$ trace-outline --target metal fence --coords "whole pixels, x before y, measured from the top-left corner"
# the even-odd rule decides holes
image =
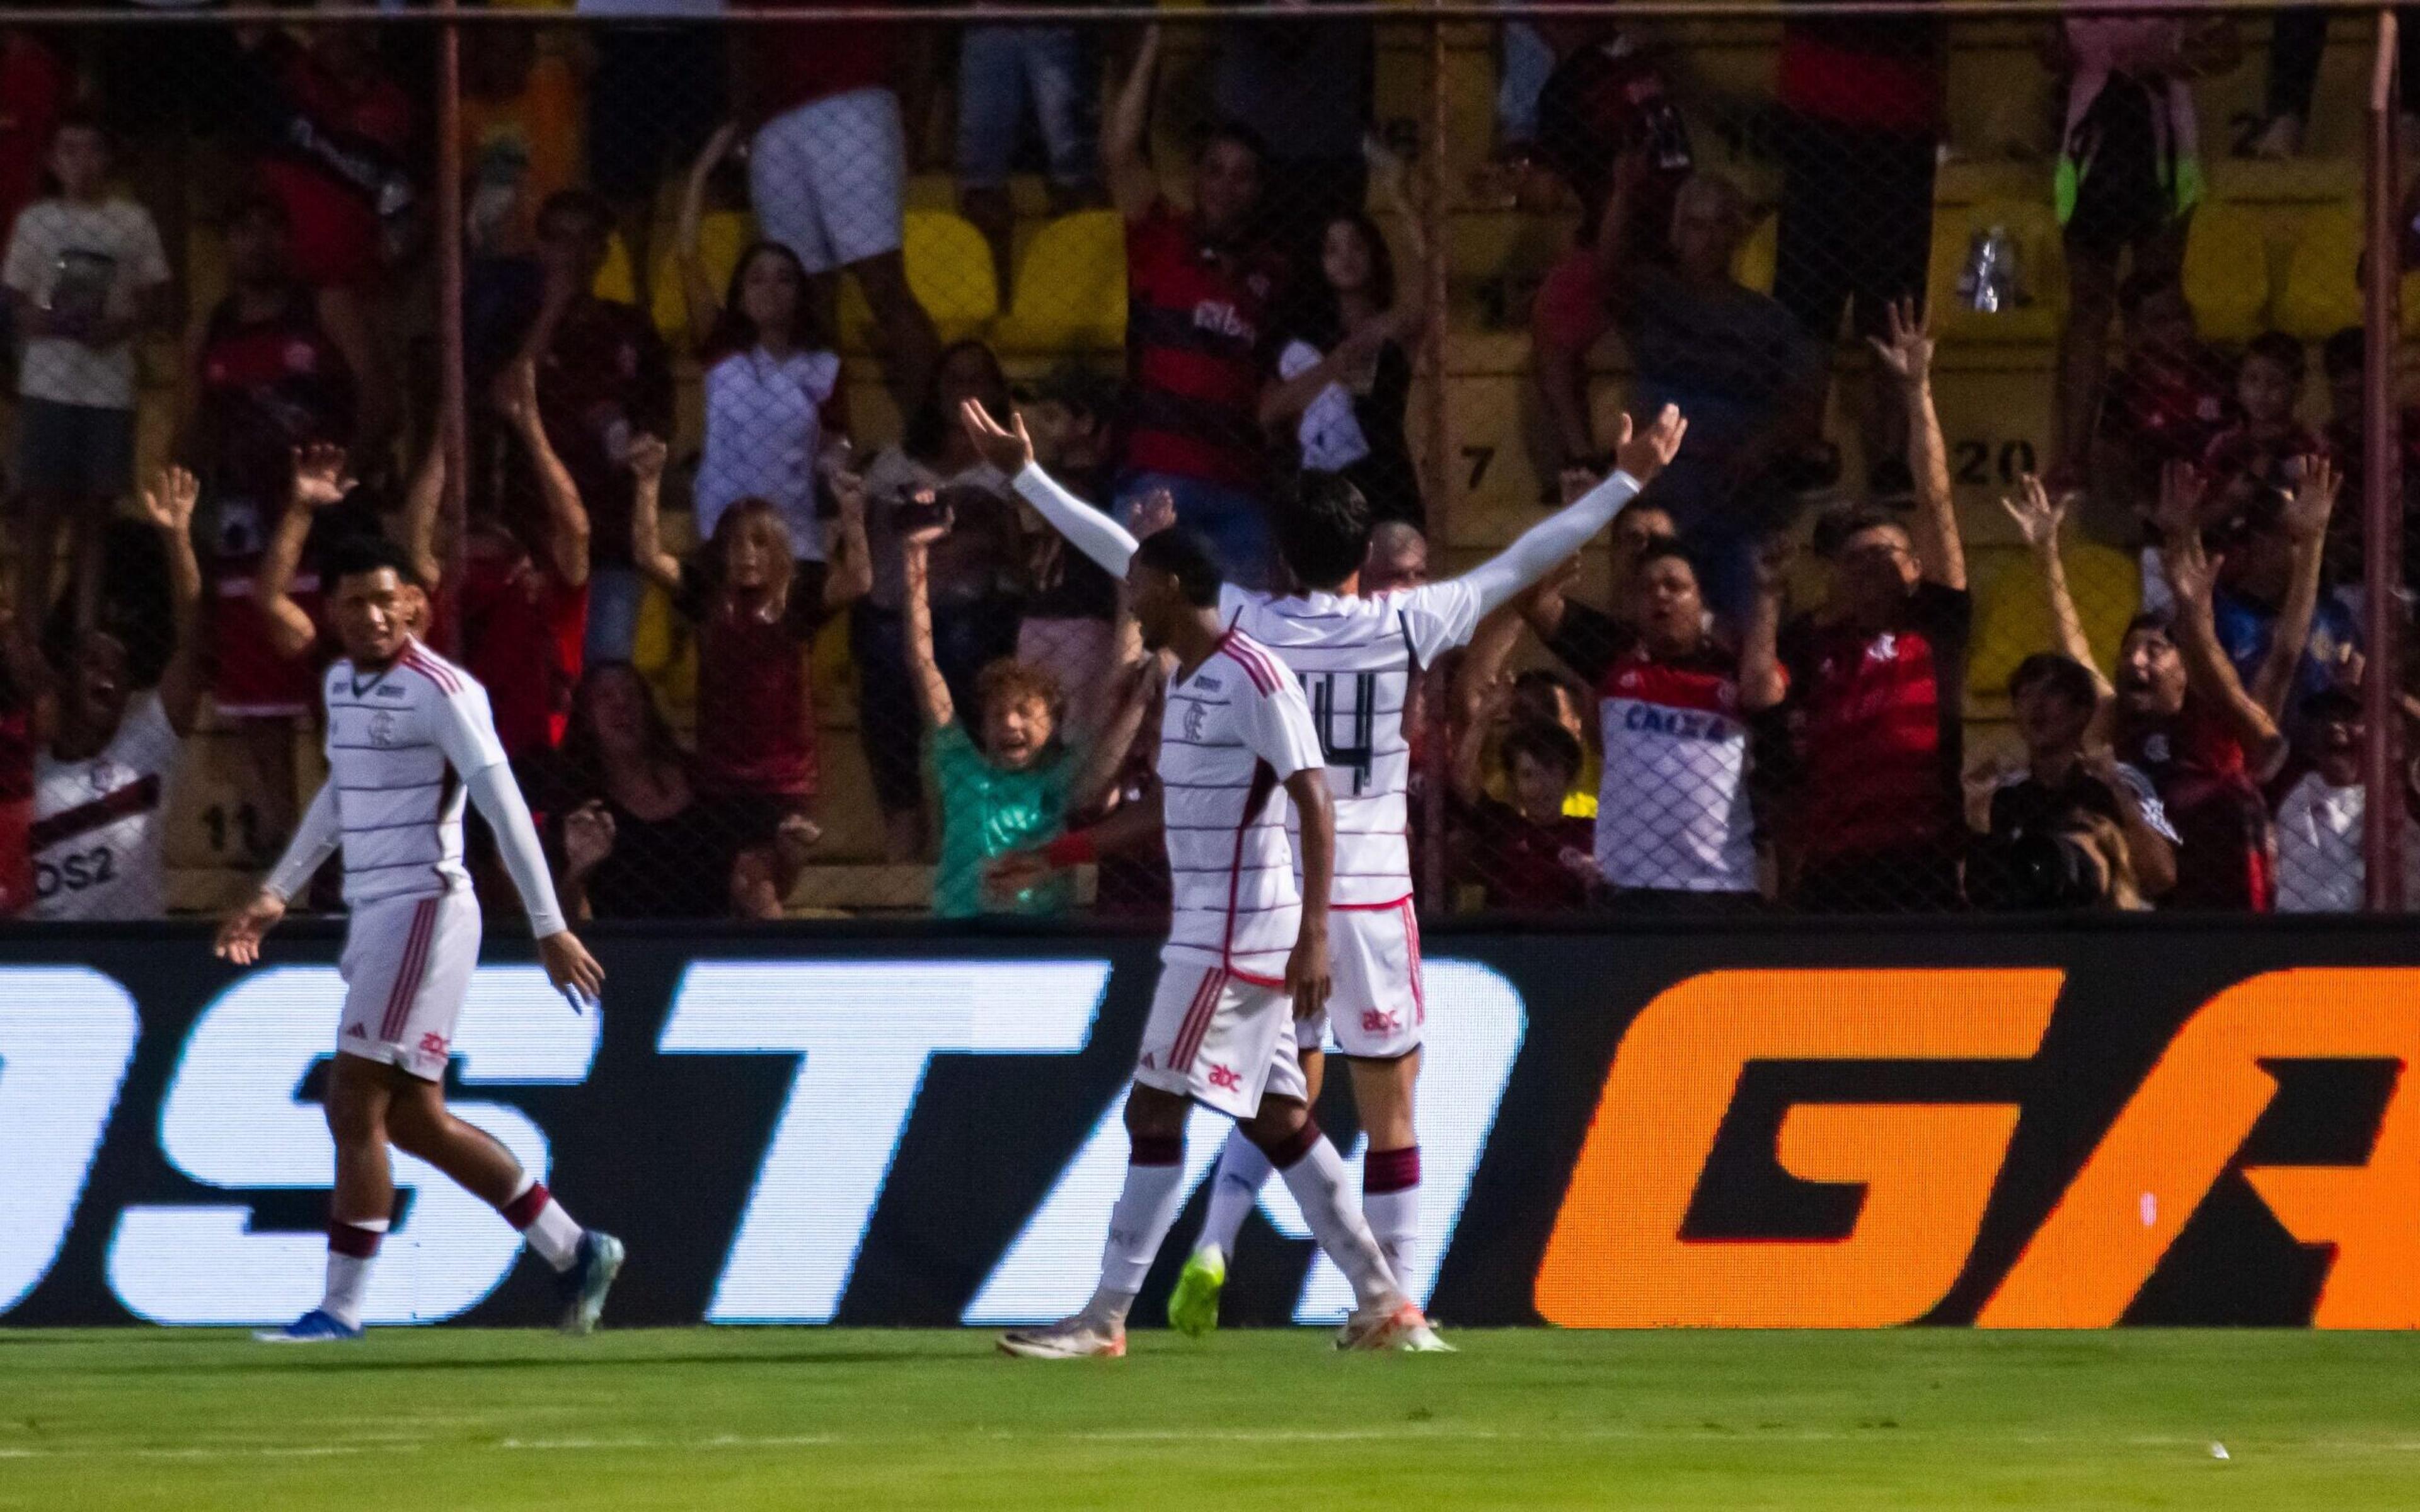
[[[1626,468],[1656,475],[1606,532],[1509,602],[1446,588],[1389,602],[1410,671],[1305,675],[1360,866],[1408,869],[1425,913],[2399,908],[2414,784],[2405,769],[2404,406],[2398,279],[2420,239],[2402,216],[2395,18],[2378,10],[1652,5],[817,8],[601,17],[569,10],[14,12],[0,32],[0,189],[14,352],[10,628],[0,730],[8,903],[44,918],[218,908],[248,889],[316,784],[324,553],[364,532],[401,543],[428,580],[427,636],[483,681],[566,889],[594,917],[1166,912],[1166,867],[1150,842],[1036,871],[998,864],[1156,795],[1162,667],[1112,573],[1062,538],[959,420],[964,400],[1023,421],[1043,469],[1114,518],[1198,531],[1237,584],[1377,595],[1453,581]],[[1689,421],[1668,459],[1642,433],[1667,403]]]

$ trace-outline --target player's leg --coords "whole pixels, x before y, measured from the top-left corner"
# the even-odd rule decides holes
[[[1239,1124],[1229,1132],[1213,1177],[1202,1231],[1170,1298],[1170,1325],[1193,1337],[1217,1328],[1220,1297],[1240,1227],[1256,1204],[1274,1167]],[[1306,1102],[1315,1105],[1324,1076],[1325,1015],[1296,1024],[1296,1046],[1307,1088]]]
[[[1112,1211],[1099,1286],[1080,1313],[1045,1328],[1010,1331],[999,1340],[1003,1351],[1028,1358],[1114,1357],[1125,1352],[1125,1322],[1153,1260],[1183,1204],[1184,1134],[1195,1097],[1233,1113],[1249,1110],[1245,1095],[1257,1096],[1257,1076],[1248,1088],[1223,1074],[1212,1081],[1211,1067],[1226,1072],[1238,1051],[1220,1032],[1221,1006],[1233,1007],[1232,981],[1221,969],[1171,964],[1161,970],[1125,1112],[1131,1154],[1122,1191]]]
[[[331,1198],[325,1285],[318,1306],[284,1329],[263,1332],[256,1336],[272,1342],[313,1342],[359,1337],[370,1269],[388,1227],[395,1200],[385,1126],[390,1099],[384,1065],[342,1052],[334,1057],[322,1105],[335,1151],[335,1178]]]
[[[1315,1239],[1354,1288],[1358,1307],[1339,1336],[1339,1348],[1443,1350],[1420,1311],[1398,1288],[1367,1222],[1348,1196],[1344,1161],[1311,1117],[1293,1040],[1290,1035],[1279,1042],[1258,1111],[1244,1126],[1289,1188]]]
[[[1418,1259],[1419,1155],[1413,1108],[1426,1016],[1416,916],[1408,900],[1387,909],[1347,909],[1335,912],[1332,937],[1333,994],[1330,1006],[1337,1043],[1347,1057],[1357,1109],[1365,1136],[1362,1210],[1404,1295],[1422,1303],[1426,1293]]]

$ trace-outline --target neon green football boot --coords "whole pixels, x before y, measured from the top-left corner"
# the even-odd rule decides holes
[[[1218,1328],[1219,1304],[1227,1271],[1225,1257],[1215,1245],[1198,1248],[1188,1258],[1168,1304],[1169,1325],[1187,1337],[1201,1338]]]

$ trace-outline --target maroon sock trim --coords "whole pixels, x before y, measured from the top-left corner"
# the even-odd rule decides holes
[[[1293,1134],[1264,1152],[1276,1171],[1283,1172],[1300,1161],[1322,1137],[1322,1131],[1313,1119],[1307,1117],[1303,1124]]]
[[[382,1231],[333,1221],[328,1225],[328,1247],[332,1253],[363,1259],[374,1257],[378,1253],[383,1235]]]
[[[534,1224],[551,1199],[550,1191],[543,1182],[537,1182],[520,1196],[503,1205],[498,1211],[515,1229],[525,1230]]]
[[[1183,1134],[1163,1136],[1130,1134],[1130,1165],[1143,1166],[1165,1166],[1181,1165],[1184,1158],[1185,1142]]]
[[[1382,1150],[1373,1149],[1365,1152],[1363,1190],[1365,1195],[1387,1195],[1419,1186],[1420,1180],[1419,1148],[1416,1145],[1398,1149]]]

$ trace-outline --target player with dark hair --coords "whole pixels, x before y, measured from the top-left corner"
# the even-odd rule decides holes
[[[286,1327],[256,1335],[269,1342],[321,1342],[360,1338],[369,1269],[396,1208],[389,1144],[427,1162],[498,1209],[559,1273],[568,1333],[593,1329],[624,1253],[612,1236],[582,1229],[500,1142],[448,1112],[442,1090],[456,1025],[476,964],[483,923],[462,853],[465,798],[479,806],[526,911],[547,977],[575,1007],[597,996],[604,973],[564,921],[531,814],[511,776],[483,687],[414,639],[408,625],[422,586],[408,550],[380,536],[340,541],[327,555],[333,617],[343,653],[324,675],[329,779],[311,802],[285,855],[256,894],[221,926],[215,953],[240,967],[257,962],[262,939],[330,855],[342,848],[350,920],[341,968],[347,988],[324,1109],[336,1147],[326,1290],[320,1304]]]
[[[1417,1259],[1419,1155],[1412,1111],[1425,1010],[1410,872],[1407,794],[1411,757],[1403,714],[1418,673],[1449,649],[1468,643],[1483,615],[1512,600],[1602,530],[1678,450],[1687,424],[1672,407],[1635,436],[1624,420],[1616,471],[1573,504],[1533,527],[1501,554],[1458,579],[1366,597],[1358,578],[1369,552],[1371,519],[1357,490],[1342,477],[1312,474],[1280,515],[1279,548],[1300,590],[1283,596],[1226,585],[1217,603],[1220,620],[1270,649],[1308,694],[1339,832],[1334,906],[1335,1039],[1349,1060],[1365,1134],[1364,1209],[1403,1292],[1419,1302],[1429,1286]],[[1016,491],[1076,548],[1111,572],[1123,574],[1139,548],[1133,534],[1067,493],[1035,465],[1021,422],[1012,435],[970,404],[965,421],[988,461],[1014,479]],[[1226,1251],[1268,1172],[1249,1140],[1229,1141],[1204,1240],[1171,1307],[1171,1319],[1189,1333],[1215,1327]],[[1302,1025],[1299,1048],[1316,1059],[1327,1025],[1313,1017]]]

